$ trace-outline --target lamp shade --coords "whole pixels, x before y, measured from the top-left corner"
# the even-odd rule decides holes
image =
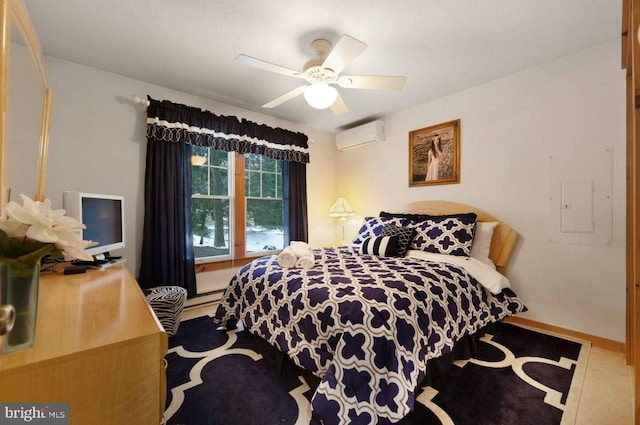
[[[326,84],[321,84],[317,83],[309,86],[305,89],[304,94],[305,99],[310,106],[317,109],[325,109],[333,105],[337,97],[337,90],[333,87]]]
[[[333,205],[330,210],[330,217],[338,217],[343,218],[349,216],[353,216],[355,213],[350,205],[344,197],[339,197]]]

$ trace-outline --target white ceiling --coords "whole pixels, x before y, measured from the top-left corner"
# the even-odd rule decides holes
[[[330,131],[347,127],[420,104],[620,37],[622,0],[244,0],[25,0],[45,54],[210,99]],[[336,117],[328,110],[314,110],[300,96],[274,109],[262,109],[261,105],[300,85],[301,80],[241,65],[233,60],[242,53],[293,69],[301,69],[304,62],[313,56],[310,44],[315,38],[326,38],[334,44],[343,33],[367,43],[368,48],[345,69],[343,75],[405,75],[409,78],[401,93],[338,88],[350,110],[348,114]]]

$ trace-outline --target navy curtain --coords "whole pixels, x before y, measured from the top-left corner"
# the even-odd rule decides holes
[[[283,171],[284,214],[289,226],[285,230],[285,242],[296,241],[308,241],[307,191],[306,188],[306,165],[298,162],[283,162]]]
[[[198,146],[204,146],[225,151],[234,151],[242,154],[247,153],[260,154],[274,159],[305,163],[309,163],[308,138],[305,134],[279,128],[274,128],[232,116],[215,115],[211,112],[192,107],[165,101],[156,101],[148,97],[150,103],[147,115],[147,138],[178,143],[182,142]]]
[[[186,287],[189,298],[196,295],[195,269],[191,223],[191,145],[184,143],[175,143],[148,139],[145,178],[145,204],[141,266],[139,281],[141,287],[145,289],[163,285]]]
[[[186,288],[190,298],[196,295],[195,265],[194,260],[191,209],[191,149],[192,145],[242,153],[255,153],[283,161],[285,218],[290,225],[285,230],[285,240],[308,240],[306,177],[306,163],[310,162],[306,135],[279,128],[273,128],[235,117],[219,116],[207,111],[166,101],[157,101],[148,97],[150,103],[147,112],[147,153],[145,179],[145,211],[141,265],[139,281],[142,289],[162,285],[174,285]]]

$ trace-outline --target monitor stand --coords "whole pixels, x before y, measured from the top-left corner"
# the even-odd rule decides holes
[[[74,265],[78,265],[85,266],[89,268],[98,269],[102,270],[112,266],[118,264],[125,262],[127,260],[119,256],[111,256],[108,252],[103,254],[99,254],[93,257],[95,259],[92,261],[86,261],[78,260],[73,262]]]

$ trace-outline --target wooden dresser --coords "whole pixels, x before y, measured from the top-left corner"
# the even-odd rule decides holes
[[[70,425],[113,424],[159,425],[161,421],[166,395],[166,378],[163,362],[167,349],[167,336],[147,302],[136,281],[121,264],[105,270],[91,270],[84,274],[66,275],[59,273],[45,273],[40,276],[39,305],[35,343],[32,348],[0,356],[0,402],[69,402]]]

